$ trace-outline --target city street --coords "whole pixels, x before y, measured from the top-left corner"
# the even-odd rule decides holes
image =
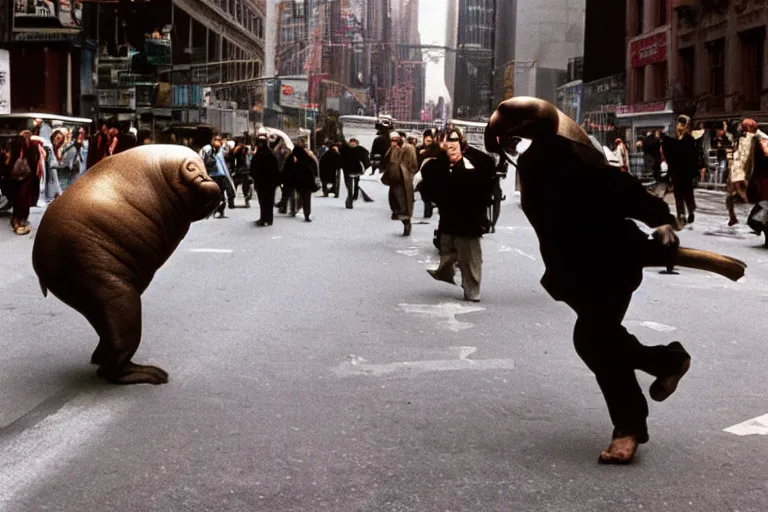
[[[277,214],[273,227],[257,228],[258,208],[227,210],[229,218],[197,222],[143,296],[143,340],[134,361],[161,366],[171,374],[168,385],[115,387],[97,379],[89,360],[98,338],[84,318],[54,297],[43,298],[31,264],[31,249],[42,210],[32,209],[32,236],[15,236],[2,216],[0,239],[0,511],[417,511],[626,511],[765,512],[768,499],[768,390],[766,386],[768,282],[768,248],[744,224],[728,229],[721,195],[702,192],[696,224],[680,233],[682,245],[723,253],[746,261],[750,267],[741,283],[686,268],[671,276],[649,268],[624,322],[646,345],[682,341],[694,360],[676,395],[661,404],[650,401],[650,442],[640,447],[634,464],[624,467],[597,465],[598,452],[609,445],[612,427],[595,379],[577,356],[570,341],[575,317],[568,307],[552,300],[539,284],[543,269],[535,235],[519,207],[510,182],[496,233],[484,237],[482,302],[462,302],[462,289],[432,280],[427,272],[438,260],[431,238],[438,218],[414,225],[412,238],[402,238],[402,224],[390,220],[386,188],[369,177],[361,185],[376,201],[346,211],[343,198],[313,198],[313,223]],[[653,378],[640,373],[646,391]]]

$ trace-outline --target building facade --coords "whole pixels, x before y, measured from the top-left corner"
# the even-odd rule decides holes
[[[627,0],[626,19],[627,42],[626,47],[626,105],[618,108],[616,116],[618,125],[626,128],[626,138],[634,140],[652,129],[669,130],[674,121],[675,113],[671,99],[672,87],[675,81],[677,61],[672,42],[673,38],[672,3],[668,0]]]
[[[675,77],[672,97],[678,109],[685,111],[700,121],[727,120],[738,121],[746,117],[751,117],[761,121],[768,121],[768,55],[765,42],[768,25],[768,4],[761,0],[734,0],[729,2],[685,1],[679,0],[673,3],[674,15],[672,26],[672,52],[675,61],[674,72]]]
[[[556,98],[556,90],[566,79],[568,63],[570,59],[583,56],[584,46],[584,29],[586,0],[541,0],[537,1],[518,1],[515,17],[515,57],[517,64],[517,76],[515,80],[515,95],[535,96],[554,102]]]
[[[208,123],[224,133],[238,134],[249,128],[249,112],[264,59],[264,12],[255,0],[171,0],[120,2],[103,1],[38,3],[33,0],[18,0],[13,3],[13,21],[4,47],[10,51],[13,112],[35,111],[52,114],[78,115],[96,120],[113,119],[153,133],[175,123]]]
[[[446,78],[447,87],[451,95],[452,116],[464,120],[486,120],[490,115],[494,98],[494,50],[496,42],[496,0],[449,0],[448,12],[447,43],[449,56],[446,65]]]
[[[616,128],[616,109],[625,105],[626,97],[625,77],[626,69],[626,24],[615,20],[626,20],[627,4],[613,0],[587,0],[586,5],[583,74],[584,85],[582,99],[582,125],[587,132],[595,136],[601,144],[610,146],[619,134]]]

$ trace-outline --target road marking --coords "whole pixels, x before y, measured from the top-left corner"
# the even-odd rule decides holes
[[[413,257],[418,255],[419,251],[418,249],[409,249],[407,250],[398,250],[397,253],[403,255],[410,257]]]
[[[515,252],[520,255],[533,261],[536,261],[536,258],[534,256],[530,255],[519,249],[514,249]]]
[[[17,437],[0,442],[0,511],[18,510],[24,496],[39,486],[44,486],[49,473],[66,467],[67,457],[91,443],[91,439],[98,435],[111,421],[121,402],[127,403],[129,399],[90,394],[79,397],[68,403],[59,410],[36,425],[24,431]]]
[[[676,327],[663,324],[651,321],[628,321],[627,324],[636,325],[650,329],[659,332],[668,333],[676,331],[677,329]]]
[[[281,236],[272,236],[271,239],[276,240],[284,238]]]
[[[739,436],[762,435],[768,435],[768,414],[757,417],[727,428],[723,431]]]
[[[361,357],[353,355],[348,356],[346,360],[332,370],[338,377],[365,376],[377,377],[400,372],[414,375],[427,372],[456,371],[467,370],[486,370],[503,369],[510,370],[515,368],[513,359],[481,359],[475,360],[467,358],[477,351],[477,347],[452,347],[459,359],[439,360],[431,360],[377,364],[369,363]]]
[[[190,252],[197,253],[207,253],[224,254],[228,254],[233,253],[233,250],[229,249],[202,248],[198,249],[191,249]]]
[[[467,322],[461,322],[456,319],[456,315],[483,311],[486,309],[482,307],[458,304],[458,303],[449,302],[435,305],[421,304],[399,304],[398,307],[401,311],[412,314],[438,319],[438,325],[453,332],[458,332],[472,328],[474,324]]]

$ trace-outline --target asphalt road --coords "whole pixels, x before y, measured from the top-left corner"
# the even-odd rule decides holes
[[[725,218],[704,213],[681,235],[684,245],[718,251],[748,261],[748,276],[740,283],[687,269],[672,277],[650,270],[630,309],[625,324],[648,345],[681,340],[693,355],[693,365],[677,393],[663,405],[651,402],[650,439],[629,467],[598,466],[597,455],[610,442],[611,424],[594,378],[575,354],[570,340],[575,316],[566,306],[554,302],[537,283],[543,271],[536,238],[510,193],[495,234],[484,238],[483,302],[462,303],[462,289],[433,281],[426,272],[437,260],[431,241],[433,225],[415,224],[412,238],[401,238],[401,224],[389,220],[385,188],[374,182],[363,182],[377,202],[345,210],[342,199],[314,199],[314,223],[279,215],[271,228],[256,228],[257,209],[237,209],[227,218],[198,222],[144,295],[144,338],[135,361],[163,366],[172,375],[169,385],[114,387],[100,382],[88,360],[97,340],[86,320],[53,297],[42,298],[30,259],[33,237],[16,237],[1,218],[0,245],[0,511],[607,511],[666,510],[763,512],[768,509],[768,436],[768,417],[743,424],[768,413],[766,378],[768,283],[768,252],[747,228],[724,229]],[[646,389],[653,379],[642,373],[640,380]]]

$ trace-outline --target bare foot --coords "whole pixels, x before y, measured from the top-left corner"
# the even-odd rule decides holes
[[[629,436],[617,437],[612,440],[610,445],[607,450],[601,451],[598,462],[602,464],[610,464],[617,465],[630,463],[634,456],[639,444],[636,436],[632,435]]]
[[[156,385],[160,384],[164,384],[168,382],[168,374],[159,367],[138,365],[130,363],[122,368],[110,368],[104,365],[100,366],[97,375],[111,383],[125,385],[147,383]]]

